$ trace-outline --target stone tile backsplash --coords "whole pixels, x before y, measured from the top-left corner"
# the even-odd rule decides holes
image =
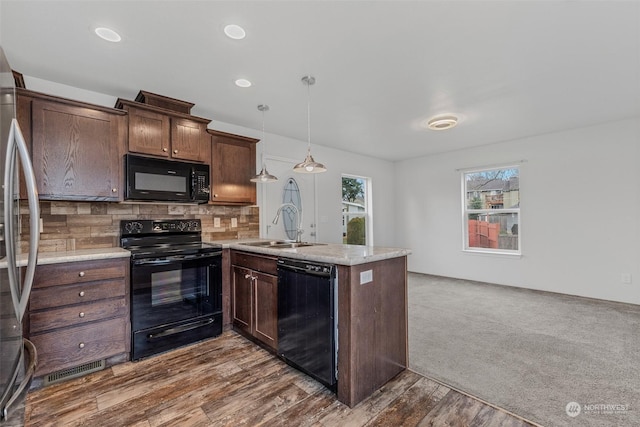
[[[131,204],[100,202],[41,201],[42,232],[39,250],[43,252],[49,252],[99,248],[118,247],[120,235],[119,226],[122,219],[169,219],[174,218],[201,219],[203,230],[203,240],[208,241],[241,238],[257,238],[259,234],[259,208],[255,206],[182,205],[160,204]],[[21,206],[21,224],[28,224],[29,219],[28,210],[25,206]],[[21,249],[26,250],[28,235],[21,233]],[[220,218],[220,227],[214,227],[214,218]],[[237,227],[231,228],[232,217],[237,219]]]

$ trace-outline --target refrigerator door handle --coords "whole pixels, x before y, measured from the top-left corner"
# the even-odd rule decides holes
[[[29,362],[22,380],[12,396],[7,402],[5,408],[2,408],[2,416],[7,420],[9,409],[16,401],[24,399],[24,395],[28,389],[32,381],[34,372],[37,365],[37,351],[35,346],[32,342],[25,338],[23,338],[24,349],[26,349],[29,357]]]
[[[36,181],[27,146],[17,121],[14,117],[11,125],[7,150],[4,181],[5,187],[4,195],[5,213],[5,243],[7,250],[7,255],[9,283],[12,291],[12,299],[18,321],[21,322],[25,313],[33,282],[37,260],[39,240],[39,224],[40,214]],[[16,252],[13,226],[15,181],[16,151],[19,155],[26,184],[30,218],[29,225],[29,253],[22,292],[20,296],[19,282],[17,273]]]

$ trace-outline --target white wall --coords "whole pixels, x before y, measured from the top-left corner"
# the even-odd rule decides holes
[[[622,121],[404,161],[396,163],[397,200],[402,202],[397,214],[398,246],[411,248],[414,252],[409,258],[409,269],[413,271],[631,303],[640,303],[640,165],[640,119]],[[527,160],[520,166],[522,258],[472,254],[462,251],[461,176],[456,169],[520,161]],[[632,284],[621,284],[621,273],[632,273]]]
[[[394,163],[318,145],[314,143],[312,147],[312,153],[315,159],[327,166],[328,172],[316,175],[317,241],[328,243],[342,243],[341,177],[344,173],[372,178],[374,234],[373,238],[375,246],[392,246],[395,240],[395,209]],[[94,92],[24,75],[27,88],[31,90],[110,107],[115,105],[117,97]],[[292,158],[302,162],[306,154],[307,142],[267,133],[267,147],[266,154],[276,157]],[[208,128],[261,139],[263,135],[261,131],[212,120]],[[260,165],[260,156],[257,156],[257,172]],[[247,114],[255,114],[254,110]]]

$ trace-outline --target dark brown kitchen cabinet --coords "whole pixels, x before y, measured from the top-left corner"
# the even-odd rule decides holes
[[[277,350],[277,267],[275,258],[232,251],[232,319],[234,328],[239,331],[260,341],[273,350]]]
[[[38,350],[38,365],[34,376],[39,377],[107,359],[127,360],[130,349],[129,295],[128,279],[129,275],[129,260],[125,258],[110,259],[43,265],[37,267],[29,309],[29,338],[35,345]]]
[[[121,156],[123,152],[126,135],[126,118],[122,111],[60,98],[23,90],[18,91],[18,119],[28,144],[31,148],[32,159],[40,200],[51,200],[122,201],[122,175]]]
[[[128,145],[128,151],[132,152],[163,156],[168,157],[170,144],[170,120],[168,116],[157,112],[132,107],[128,107],[129,128]]]
[[[256,184],[249,180],[256,174],[256,143],[260,140],[209,129],[208,132],[211,136],[211,181],[212,185],[211,198],[212,203],[229,204],[256,204]]]
[[[138,102],[119,99],[116,104],[116,108],[121,108],[127,111],[129,116],[128,133],[128,148],[129,152],[181,160],[205,162],[210,163],[208,146],[210,142],[206,127],[210,120]]]

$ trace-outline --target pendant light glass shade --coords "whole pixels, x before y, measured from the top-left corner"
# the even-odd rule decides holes
[[[266,166],[264,159],[264,148],[263,148],[261,157],[262,163],[262,168],[260,172],[249,180],[252,182],[261,183],[265,183],[277,181],[278,178],[267,171]],[[265,139],[264,113],[269,110],[269,106],[265,104],[258,105],[258,110],[262,112],[262,139],[263,147],[266,142]]]
[[[303,162],[296,164],[293,169],[296,173],[317,173],[326,172],[326,167],[321,163],[316,162],[311,154],[311,142],[310,119],[310,86],[315,84],[315,78],[312,76],[304,76],[301,81],[308,86],[308,103],[307,107],[308,131],[308,146],[307,155]]]

